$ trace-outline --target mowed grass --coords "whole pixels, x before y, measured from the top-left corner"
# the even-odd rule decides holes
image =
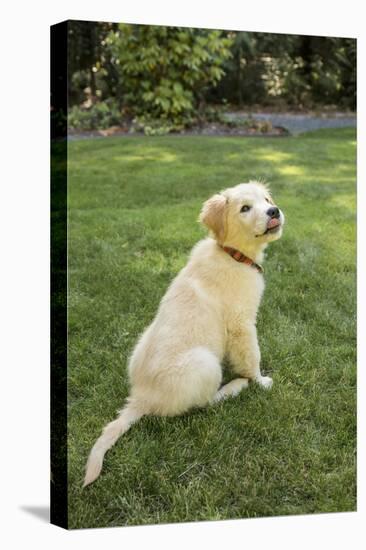
[[[355,170],[355,130],[347,129],[319,132],[291,138],[278,139],[207,137],[111,138],[70,142],[69,149],[69,366],[68,377],[69,527],[76,528],[213,520],[356,510],[355,450],[356,401]],[[106,455],[103,472],[97,482],[82,491],[84,467],[90,448],[106,423],[114,418],[128,393],[126,362],[139,334],[152,319],[170,281],[185,264],[191,247],[206,234],[196,221],[202,202],[214,192],[253,178],[263,178],[270,182],[274,197],[287,216],[283,238],[269,246],[265,266],[266,289],[257,323],[264,373],[273,376],[274,386],[269,392],[253,386],[234,399],[175,418],[143,418]],[[226,364],[225,380],[232,376]]]

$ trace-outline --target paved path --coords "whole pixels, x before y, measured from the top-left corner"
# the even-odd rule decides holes
[[[287,113],[272,113],[257,112],[250,115],[255,119],[271,121],[272,125],[286,128],[290,133],[295,135],[303,132],[315,130],[323,128],[356,127],[356,115],[349,114],[338,112],[331,115],[299,114]],[[251,113],[245,112],[228,112],[225,116],[229,119],[239,120],[248,118]]]

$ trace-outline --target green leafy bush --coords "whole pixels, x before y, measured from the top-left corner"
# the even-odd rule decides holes
[[[117,31],[111,31],[106,38],[106,47],[109,51],[109,59],[119,75],[120,87],[118,91],[119,101],[130,110],[131,115],[136,117],[139,127],[154,129],[155,122],[160,120],[160,128],[179,129],[191,124],[204,115],[205,103],[205,93],[209,87],[215,86],[224,75],[223,62],[231,56],[230,49],[232,40],[221,31],[151,26],[120,24]]]
[[[69,128],[82,130],[105,129],[115,125],[120,125],[122,118],[121,113],[117,105],[116,101],[112,99],[109,99],[105,101],[93,104],[88,108],[80,106],[74,106],[69,110],[68,123]]]

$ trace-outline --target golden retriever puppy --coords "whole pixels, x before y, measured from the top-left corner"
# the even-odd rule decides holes
[[[238,185],[213,196],[203,204],[200,220],[210,230],[211,236],[199,241],[192,251],[188,262],[172,282],[161,302],[156,317],[141,336],[130,358],[128,368],[131,390],[126,404],[116,419],[107,425],[93,447],[87,463],[84,486],[93,482],[100,474],[105,453],[130,426],[144,415],[178,415],[194,407],[203,407],[229,396],[236,396],[251,380],[267,388],[271,387],[272,379],[261,374],[259,349],[256,330],[256,317],[264,287],[261,263],[267,244],[281,237],[285,216],[274,203],[267,187],[257,181]],[[222,361],[224,356],[228,357],[237,378],[222,387]]]

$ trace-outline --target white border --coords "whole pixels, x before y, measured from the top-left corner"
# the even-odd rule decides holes
[[[67,532],[48,524],[21,507],[47,506],[49,491],[49,411],[49,322],[48,318],[49,260],[49,118],[49,25],[67,19],[118,21],[303,34],[358,37],[359,55],[359,98],[366,97],[365,74],[365,47],[362,2],[353,0],[347,2],[310,0],[302,3],[291,1],[252,2],[234,1],[217,2],[136,0],[128,4],[118,1],[64,0],[58,4],[39,1],[29,2],[13,1],[2,8],[1,103],[2,165],[1,182],[1,314],[2,318],[1,379],[1,469],[3,477],[1,496],[2,539],[7,540],[7,547],[65,548],[66,543],[70,548],[137,547],[143,544],[151,548],[183,548],[190,546],[230,547],[237,544],[286,549],[331,548],[361,548],[361,526],[365,516],[365,474],[361,464],[366,464],[365,440],[365,394],[359,389],[359,496],[358,513],[290,517],[145,527],[86,530]],[[365,355],[361,327],[365,328],[365,293],[359,284],[359,388],[366,388],[363,366]],[[359,182],[365,181],[365,134],[364,101],[359,101]],[[366,194],[359,186],[359,235],[366,234],[362,214]],[[359,249],[359,282],[366,281],[362,237]]]

